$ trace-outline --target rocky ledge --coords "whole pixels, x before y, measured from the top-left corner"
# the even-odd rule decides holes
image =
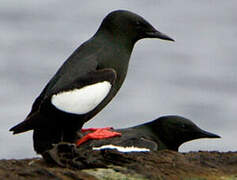
[[[114,150],[106,150],[102,151],[94,151],[88,162],[83,158],[74,159],[74,162],[66,162],[61,166],[54,164],[46,163],[43,159],[39,158],[16,160],[0,160],[0,179],[17,180],[40,180],[44,179],[63,180],[77,180],[81,179],[92,180],[102,179],[121,180],[121,179],[132,180],[156,179],[161,180],[175,180],[179,179],[186,180],[231,180],[237,179],[237,152],[208,152],[204,151],[196,152],[182,153],[166,150],[155,152],[131,153],[121,153]]]

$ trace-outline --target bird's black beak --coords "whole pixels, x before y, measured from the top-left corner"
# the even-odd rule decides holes
[[[197,135],[201,138],[222,138],[220,136],[213,133],[208,132],[203,130],[201,130],[198,134],[200,135]]]
[[[154,30],[147,32],[146,31],[146,35],[150,38],[156,38],[163,39],[164,40],[175,41],[175,40],[171,38],[167,35],[158,31],[154,29]]]

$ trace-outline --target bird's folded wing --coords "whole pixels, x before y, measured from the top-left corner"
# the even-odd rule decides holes
[[[77,79],[70,84],[64,86],[59,89],[50,96],[50,103],[56,108],[61,111],[68,113],[76,114],[80,115],[85,114],[91,111],[103,101],[109,93],[113,85],[116,78],[116,72],[112,69],[101,69],[103,70],[92,71]]]
[[[107,139],[97,140],[93,140],[86,143],[81,146],[80,148],[87,148],[92,147],[97,149],[98,150],[107,149],[111,149],[115,148],[111,146],[116,146],[116,148],[126,148],[128,151],[125,152],[129,152],[129,150],[131,150],[130,152],[138,151],[148,149],[146,150],[154,151],[158,150],[158,144],[154,141],[136,134],[135,134],[132,136],[128,136],[128,135],[125,130],[125,132],[123,132],[121,137],[116,137]]]
[[[57,88],[56,88],[45,96],[44,90],[41,94],[36,100],[33,105],[32,110],[25,120],[10,129],[14,134],[19,133],[33,129],[39,125],[41,121],[45,119],[40,117],[43,116],[44,112],[42,112],[42,109],[49,112],[52,112],[52,108],[58,111],[80,115],[84,114],[92,110],[100,103],[104,100],[109,93],[112,86],[113,86],[116,79],[116,74],[115,70],[111,69],[103,69],[99,70],[96,70],[89,72],[69,83],[63,85]]]

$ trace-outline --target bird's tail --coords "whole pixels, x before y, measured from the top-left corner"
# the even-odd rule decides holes
[[[35,123],[40,122],[40,114],[38,113],[34,113],[29,116],[22,122],[11,128],[9,131],[13,131],[13,134],[17,134],[20,133],[34,129],[35,125]]]

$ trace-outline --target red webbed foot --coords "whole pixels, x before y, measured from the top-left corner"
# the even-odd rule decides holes
[[[105,130],[111,130],[114,128],[112,127],[106,127],[102,128],[91,128],[81,129],[81,131],[82,133],[90,131],[94,131],[102,129]]]
[[[114,128],[111,127],[107,127],[103,128],[93,128],[83,129],[80,131],[84,132],[91,131],[95,131],[84,136],[76,142],[76,145],[79,146],[83,143],[91,139],[95,139],[97,140],[101,139],[105,139],[117,136],[121,136],[122,134],[117,132],[111,131],[110,130]]]

